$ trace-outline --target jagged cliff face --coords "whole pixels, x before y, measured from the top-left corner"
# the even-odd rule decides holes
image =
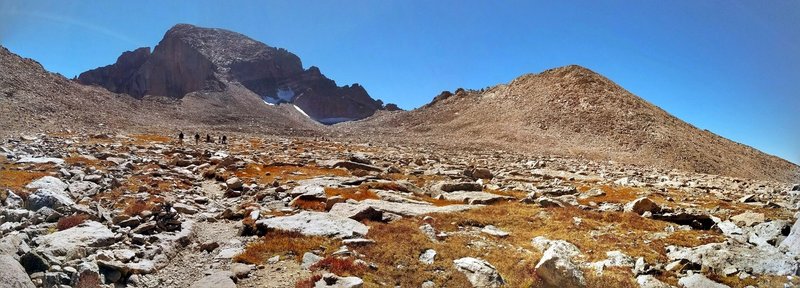
[[[155,95],[181,98],[188,93],[196,91],[223,91],[232,83],[239,84],[258,95],[268,103],[294,103],[312,118],[323,123],[331,123],[364,118],[383,108],[383,102],[371,98],[365,89],[357,84],[340,87],[322,74],[318,68],[303,69],[301,59],[285,49],[275,48],[237,33],[221,29],[202,28],[186,24],[179,24],[170,29],[151,54],[149,48],[141,48],[122,54],[114,64],[82,73],[77,79],[80,83],[101,86],[111,91],[139,97],[146,95]]]

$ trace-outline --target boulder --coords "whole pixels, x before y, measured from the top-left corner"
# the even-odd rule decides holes
[[[512,197],[499,195],[490,193],[474,191],[454,191],[456,192],[443,193],[438,197],[445,199],[445,200],[461,202],[472,205],[483,204],[490,204],[506,200],[515,199]]]
[[[498,287],[503,286],[505,282],[494,266],[483,260],[469,257],[465,257],[453,261],[457,270],[465,274],[467,278],[473,287]]]
[[[37,287],[33,283],[24,269],[12,256],[0,254],[0,272],[0,282],[5,287],[33,288]]]
[[[315,288],[360,288],[363,284],[363,280],[357,277],[341,277],[336,275],[332,273],[325,273],[320,280],[317,281],[314,285]]]
[[[788,236],[781,242],[779,247],[787,252],[787,254],[794,256],[800,256],[800,219],[798,219],[793,225]]]
[[[69,184],[68,191],[75,197],[90,197],[96,195],[100,190],[100,186],[95,183],[87,181],[77,181]]]
[[[325,199],[327,196],[324,187],[317,184],[313,184],[309,185],[304,185],[298,186],[289,191],[288,194],[292,197],[299,197],[303,196],[307,199],[314,199],[312,198],[321,199]]]
[[[320,261],[324,259],[324,258],[315,254],[310,252],[306,252],[303,256],[301,266],[304,269],[308,269],[315,264]]]
[[[757,213],[749,211],[744,213],[736,215],[730,218],[730,220],[740,226],[746,227],[750,227],[756,224],[763,223],[765,220],[765,215],[762,213]]]
[[[554,252],[554,250],[548,249],[535,267],[537,275],[542,279],[547,287],[586,287],[586,283],[582,272],[579,267],[578,267],[567,258]]]
[[[374,220],[380,220],[382,217],[382,212],[375,209],[371,206],[364,204],[337,203],[332,206],[329,212],[330,214],[359,221],[367,219]]]
[[[237,287],[235,283],[232,279],[232,273],[228,271],[217,271],[198,280],[191,285],[190,288],[235,288]]]
[[[26,203],[26,208],[35,211],[43,207],[46,207],[56,209],[63,207],[69,207],[75,204],[71,197],[66,192],[68,185],[59,179],[51,176],[45,176],[26,185],[26,188],[32,190],[36,190],[34,193],[30,194]]]
[[[659,280],[653,276],[651,275],[641,275],[636,278],[636,282],[638,283],[640,288],[671,288],[674,287],[670,285]]]
[[[237,177],[233,177],[226,180],[226,182],[227,188],[231,190],[241,190],[243,186],[243,182]]]
[[[57,256],[64,256],[73,254],[76,249],[91,247],[102,247],[107,246],[116,242],[115,234],[104,225],[94,221],[87,221],[72,228],[50,234],[37,237],[33,239],[39,246],[35,249],[45,254]]]
[[[579,267],[572,262],[572,258],[579,256],[581,252],[576,246],[566,241],[560,240],[552,240],[539,236],[532,240],[533,246],[544,252],[542,257],[535,267],[537,275],[543,280],[546,287],[586,287],[586,282],[582,272]]]
[[[475,182],[462,182],[454,183],[443,182],[435,184],[431,188],[432,190],[437,191],[451,192],[458,191],[482,191],[484,187],[480,184]]]
[[[758,224],[753,227],[750,230],[748,234],[748,242],[760,246],[778,246],[778,240],[782,238],[783,230],[789,227],[790,223],[784,220],[776,220]]]
[[[488,169],[484,168],[473,168],[469,169],[466,169],[464,174],[468,177],[475,179],[492,179],[494,176],[492,172]]]
[[[321,236],[326,236],[340,238],[347,238],[356,235],[365,235],[368,231],[369,227],[359,222],[352,219],[321,212],[315,212],[305,211],[294,215],[258,220],[256,223],[257,226],[269,229],[276,229],[290,231],[296,231],[304,235]]]
[[[670,260],[686,260],[691,263],[702,266],[711,268],[715,271],[722,271],[729,267],[733,267],[741,271],[749,271],[748,273],[759,275],[765,274],[774,275],[794,275],[798,270],[798,263],[791,257],[783,253],[774,247],[768,246],[760,246],[756,247],[748,245],[735,244],[727,243],[712,243],[690,248],[683,248],[671,246],[667,247],[667,255]]]
[[[329,166],[336,168],[344,168],[348,170],[361,170],[375,172],[384,172],[383,168],[367,164],[349,161],[338,161]]]
[[[655,213],[659,213],[661,210],[660,206],[651,200],[645,197],[643,197],[634,200],[626,204],[624,208],[624,212],[632,212],[636,213],[640,215],[644,214],[646,212]]]
[[[695,274],[680,278],[678,282],[682,287],[689,288],[730,288],[729,286],[715,282],[700,274],[695,273]]]
[[[379,211],[396,214],[407,217],[433,213],[444,213],[459,212],[480,207],[483,205],[456,205],[436,206],[428,204],[404,203],[393,202],[371,199],[360,201],[361,204],[368,205]]]

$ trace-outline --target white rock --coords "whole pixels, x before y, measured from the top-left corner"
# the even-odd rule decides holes
[[[190,288],[235,288],[237,287],[232,278],[232,273],[228,271],[217,271],[213,273],[198,280],[191,285]]]
[[[678,283],[683,287],[688,288],[729,288],[729,286],[723,284],[717,283],[707,278],[701,274],[696,273],[679,279]]]
[[[320,280],[315,283],[315,288],[357,288],[363,286],[363,280],[357,277],[341,277],[331,273],[325,273]]]
[[[435,250],[431,249],[426,249],[419,257],[419,261],[424,264],[430,265],[434,263],[437,252]]]
[[[763,223],[765,220],[765,215],[762,213],[757,213],[749,211],[744,213],[731,217],[731,221],[739,225],[746,227],[750,227],[756,224]]]
[[[369,227],[357,221],[347,218],[337,216],[321,212],[315,212],[305,211],[294,215],[258,220],[256,225],[268,228],[289,231],[295,231],[307,236],[326,236],[340,238],[347,238],[356,235],[366,235],[368,231]]]
[[[661,209],[658,204],[649,199],[645,197],[643,197],[634,200],[626,204],[624,208],[624,212],[632,212],[636,213],[640,215],[646,212],[656,213],[660,212]]]
[[[510,234],[509,233],[501,230],[492,225],[487,225],[480,231],[483,233],[498,237],[506,237]]]
[[[671,288],[674,287],[661,281],[651,275],[641,275],[636,278],[637,283],[639,284],[640,288]]]
[[[94,221],[88,221],[72,228],[50,234],[37,237],[33,240],[39,245],[35,250],[56,256],[65,256],[82,247],[102,247],[110,245],[116,242],[115,234],[104,225]]]
[[[782,253],[777,248],[769,246],[761,246],[755,247],[745,244],[733,244],[727,243],[712,243],[690,248],[678,248],[673,246],[667,247],[668,251],[667,255],[670,260],[679,260],[684,259],[696,264],[712,268],[715,271],[721,271],[730,266],[735,267],[741,271],[752,271],[753,274],[788,275],[794,275],[798,268],[798,264],[793,258]]]
[[[794,256],[800,256],[800,218],[794,224],[791,229],[790,234],[780,243],[779,247],[787,252],[787,254]]]
[[[469,257],[454,260],[454,265],[456,266],[457,270],[465,274],[473,287],[499,287],[505,284],[505,282],[494,266],[483,260]]]
[[[310,252],[307,252],[303,255],[301,267],[304,269],[308,269],[315,264],[325,258]]]
[[[580,268],[573,263],[570,258],[573,251],[569,246],[561,245],[561,242],[551,241],[556,243],[550,245],[544,253],[542,257],[535,267],[537,275],[548,285],[552,287],[586,287],[585,279]],[[568,243],[570,245],[575,246]]]
[[[16,162],[19,163],[30,163],[37,164],[52,163],[58,165],[62,165],[66,162],[62,159],[58,158],[40,157],[42,158],[30,157],[23,157]]]

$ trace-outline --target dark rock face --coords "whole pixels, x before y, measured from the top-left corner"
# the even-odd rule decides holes
[[[152,52],[146,47],[122,54],[114,64],[82,73],[77,79],[80,83],[101,86],[113,92],[130,94],[135,97],[154,95],[182,98],[185,94],[196,91],[222,91],[230,83],[238,83],[262,97],[264,101],[272,103],[291,103],[296,105],[312,118],[322,123],[332,123],[369,117],[377,110],[384,109],[383,103],[379,100],[372,99],[364,88],[357,84],[341,87],[323,75],[317,67],[303,69],[301,59],[285,49],[271,47],[241,34],[221,29],[202,28],[186,24],[178,24],[169,30]]]

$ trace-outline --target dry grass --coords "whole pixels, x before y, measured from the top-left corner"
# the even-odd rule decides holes
[[[300,209],[306,210],[317,211],[322,211],[322,212],[326,211],[327,206],[325,202],[324,201],[316,200],[296,199],[293,203],[293,207]]]
[[[249,243],[242,253],[234,257],[234,261],[253,264],[261,264],[270,257],[277,255],[287,255],[287,253],[293,256],[299,261],[304,253],[313,250],[319,249],[325,251],[336,248],[334,240],[325,237],[313,236],[305,236],[297,232],[275,230],[269,232],[263,237],[253,242]]]
[[[147,144],[155,142],[158,143],[168,143],[173,141],[177,141],[177,135],[171,137],[163,135],[149,134],[137,134],[129,136],[134,139],[134,144]]]
[[[367,269],[366,265],[355,263],[352,258],[343,258],[330,256],[321,260],[310,267],[310,270],[314,271],[318,271],[323,270],[333,273],[339,276],[361,276]]]
[[[367,237],[381,244],[353,248],[360,253],[366,255],[364,259],[389,269],[367,270],[363,276],[364,281],[392,286],[417,287],[423,282],[430,280],[440,285],[445,284],[449,287],[469,286],[462,274],[454,269],[452,261],[462,257],[475,257],[484,259],[496,267],[510,287],[537,287],[542,285],[536,276],[533,268],[541,256],[540,252],[532,246],[531,241],[536,235],[556,240],[565,240],[576,245],[584,253],[583,261],[599,261],[606,258],[606,252],[618,250],[632,257],[644,257],[648,263],[666,262],[665,247],[669,245],[693,246],[722,240],[722,236],[713,231],[678,231],[664,239],[648,240],[654,232],[662,232],[670,223],[645,218],[629,213],[583,211],[576,208],[541,208],[537,206],[513,203],[488,206],[463,212],[431,215],[435,220],[431,224],[439,231],[446,231],[451,235],[440,242],[432,242],[417,228],[423,223],[417,218],[408,218],[390,223],[368,222],[371,227]],[[585,271],[590,287],[636,287],[629,269],[607,269],[603,275],[595,276],[593,271]],[[502,230],[510,232],[510,236],[503,238],[489,237],[480,233],[469,232],[486,225],[493,225]],[[436,250],[438,255],[433,265],[424,265],[418,262],[419,254],[429,248]],[[581,218],[580,225],[575,226],[573,217]],[[398,241],[397,235],[403,235],[402,241]]]
[[[31,182],[42,177],[50,175],[47,173],[34,171],[14,170],[3,167],[0,171],[0,189],[7,189],[11,190],[16,194],[26,200],[29,193],[24,187]]]
[[[76,226],[79,225],[84,222],[88,219],[88,216],[83,214],[78,214],[76,215],[68,216],[60,218],[57,223],[56,227],[58,231],[60,231],[68,229]]]
[[[328,197],[340,196],[345,199],[351,199],[355,200],[360,201],[368,199],[378,199],[380,198],[377,194],[370,190],[365,186],[360,187],[344,188],[337,188],[329,187],[325,188],[325,192]]]
[[[299,280],[295,285],[295,288],[314,288],[316,282],[322,279],[322,275],[317,274],[304,279]]]
[[[312,166],[275,165],[270,165],[254,164],[252,163],[245,166],[245,168],[237,170],[234,174],[241,179],[251,179],[261,184],[270,184],[279,179],[282,181],[294,180],[294,181],[327,176],[337,176],[341,177],[350,175],[348,171],[343,169],[334,169]]]
[[[627,203],[638,198],[637,192],[641,191],[637,188],[620,186],[615,186],[603,185],[599,187],[606,194],[602,196],[592,197],[585,199],[580,199],[577,201],[581,204],[585,205],[591,202],[599,203],[603,202],[614,203]],[[579,186],[578,191],[584,192],[592,189],[587,186]]]
[[[78,155],[76,156],[71,156],[64,159],[66,164],[68,164],[71,166],[91,167],[102,168],[103,166],[100,160],[87,158],[88,157],[83,157]]]
[[[146,210],[155,212],[161,207],[160,204],[164,199],[152,197],[146,201],[144,200],[138,200],[130,199],[125,201],[126,205],[123,211],[123,213],[130,216],[134,216],[139,215]]]

